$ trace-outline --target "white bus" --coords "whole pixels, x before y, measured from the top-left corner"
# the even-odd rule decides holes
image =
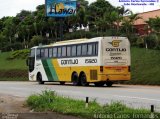
[[[80,39],[64,41],[54,43],[50,45],[38,46],[31,48],[30,56],[27,61],[29,68],[29,81],[38,81],[40,85],[45,83],[43,82],[60,82],[60,84],[65,84],[65,82],[71,82],[75,85],[79,85],[86,86],[90,83],[94,83],[96,87],[97,86],[102,86],[105,84],[110,87],[116,81],[125,81],[131,79],[130,68],[131,61],[130,60],[130,45],[129,40],[125,37],[95,37],[97,38],[85,39]]]

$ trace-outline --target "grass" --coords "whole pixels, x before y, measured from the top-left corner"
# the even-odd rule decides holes
[[[27,81],[28,79],[28,73],[25,59],[20,58],[10,59],[8,59],[12,56],[13,52],[3,52],[5,53],[0,53],[0,81]]]
[[[25,59],[19,59],[7,60],[7,58],[9,58],[12,54],[12,52],[3,52],[5,53],[0,53],[0,70],[10,70],[14,69],[27,70],[26,62]]]
[[[160,85],[160,62],[159,64],[160,60],[160,51],[158,50],[153,50],[141,48],[132,48],[131,51],[131,68],[132,80],[126,83],[136,84],[140,84],[155,85]]]
[[[107,104],[103,106],[99,105],[96,101],[89,102],[89,107],[87,108],[85,108],[85,102],[81,100],[76,100],[69,98],[63,97],[56,95],[56,93],[52,91],[46,91],[48,90],[44,91],[40,94],[35,94],[30,96],[27,100],[27,104],[30,108],[35,110],[36,111],[51,111],[69,115],[78,116],[85,118],[96,118],[101,115],[105,116],[108,115],[113,116],[113,115],[118,117],[119,116],[126,114],[128,117],[124,119],[131,119],[133,118],[133,114],[149,114],[149,111],[144,109],[133,109],[128,107],[124,105],[119,102],[113,102],[113,103],[109,105]]]

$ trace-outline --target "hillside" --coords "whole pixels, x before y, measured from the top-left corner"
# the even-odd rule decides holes
[[[158,50],[153,50],[141,48],[131,48],[131,60],[132,60],[131,62],[132,66],[131,64],[132,81],[131,81],[127,83],[138,84],[145,84],[160,85],[160,51]]]
[[[132,47],[131,50],[131,68],[132,80],[124,83],[133,84],[143,84],[160,85],[160,51],[158,50],[153,50],[147,49],[147,50],[143,48],[138,48]],[[26,64],[25,59],[20,59],[6,60],[7,58],[11,56],[11,52],[7,52],[9,53],[1,53],[0,56],[0,71],[1,75],[3,71],[4,74],[4,71],[10,72],[9,76],[10,75],[11,76],[16,74],[16,73],[21,74],[21,73],[24,74],[21,71],[26,72],[25,73],[25,77],[27,74],[27,68]],[[12,74],[11,72],[15,71]],[[19,71],[21,72],[19,73],[18,73]]]
[[[25,59],[12,59],[14,60],[7,59],[11,56],[11,52],[4,52],[6,53],[1,53],[0,56],[0,70],[9,70],[14,69],[27,70],[26,62]]]
[[[12,57],[16,55],[12,53],[16,53],[14,52],[6,52],[4,53],[0,53],[0,80],[6,81],[10,80],[8,81],[25,81],[23,80],[27,81],[28,79],[28,75],[26,63],[25,58],[18,58],[20,59],[16,58],[15,59]],[[23,55],[24,57],[24,52]]]

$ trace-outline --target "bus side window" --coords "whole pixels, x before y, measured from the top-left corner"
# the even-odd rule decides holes
[[[52,56],[52,48],[49,48],[49,58],[53,57]]]
[[[41,58],[44,58],[44,52],[45,54],[44,49],[39,50],[42,52],[40,54]]]
[[[82,47],[82,56],[86,55],[87,53],[87,44],[83,44]]]
[[[53,48],[53,57],[56,58],[57,56],[57,48],[55,48],[57,47]]]
[[[92,46],[93,47],[92,50],[92,55],[94,55],[95,57],[96,53],[96,43],[93,43]]]
[[[45,49],[44,57],[47,58],[48,58],[48,48]]]
[[[76,56],[76,45],[74,45],[73,47],[72,45],[72,49],[71,52],[72,50],[71,54],[73,57]]]
[[[63,46],[62,49],[62,57],[66,57],[66,46]]]
[[[58,57],[61,57],[62,51],[61,52],[61,47],[58,47]]]
[[[77,48],[77,56],[81,56],[81,45],[78,45]]]
[[[40,59],[40,49],[37,49],[36,55],[36,59]]]
[[[70,57],[71,55],[71,46],[67,46],[67,56]]]
[[[96,43],[95,46],[95,54],[98,55],[98,43]]]
[[[92,44],[88,44],[87,56],[88,55],[92,55]]]

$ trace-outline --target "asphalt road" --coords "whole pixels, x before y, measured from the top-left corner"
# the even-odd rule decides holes
[[[111,103],[116,101],[120,101],[128,106],[136,108],[145,108],[150,109],[150,105],[155,105],[155,110],[159,112],[160,112],[160,87],[156,86],[143,86],[123,85],[113,85],[113,87],[95,87],[91,85],[92,86],[86,87],[80,87],[72,86],[71,84],[67,84],[62,86],[57,83],[45,83],[44,85],[40,85],[36,82],[2,82],[1,80],[0,85],[0,94],[11,95],[24,99],[25,98],[32,94],[39,93],[44,90],[51,90],[56,91],[58,95],[61,95],[77,99],[80,99],[85,100],[85,97],[89,97],[89,100],[95,100],[101,104]]]

